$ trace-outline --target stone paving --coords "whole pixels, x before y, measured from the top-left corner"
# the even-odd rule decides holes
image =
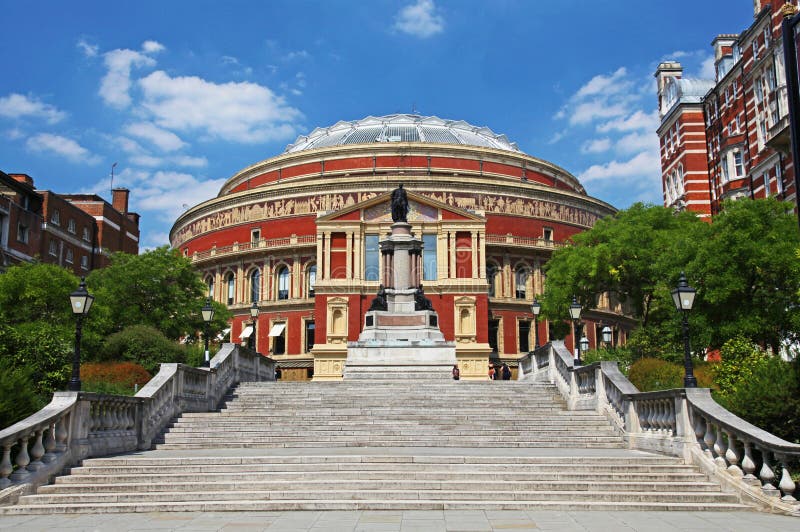
[[[429,532],[462,531],[466,532],[523,530],[620,532],[693,531],[699,532],[768,530],[774,532],[800,530],[800,518],[749,512],[631,512],[577,511],[573,512],[523,511],[438,511],[425,511],[230,512],[208,513],[159,513],[80,515],[8,516],[0,518],[0,531],[111,531],[115,532],[136,531],[297,531],[320,532]]]

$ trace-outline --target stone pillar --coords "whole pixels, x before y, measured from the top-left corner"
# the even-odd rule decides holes
[[[471,252],[472,262],[471,267],[472,271],[470,277],[474,279],[478,278],[478,243],[477,234],[474,230],[471,233]]]
[[[330,263],[331,257],[331,232],[324,232],[324,240],[325,240],[323,248],[324,258],[324,277],[326,280],[331,278],[331,273]]]
[[[324,267],[328,264],[323,255],[323,246],[324,234],[318,231],[316,238],[316,262],[318,266],[317,269],[320,280],[328,279],[327,278]]]

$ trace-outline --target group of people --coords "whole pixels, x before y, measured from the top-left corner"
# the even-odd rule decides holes
[[[512,373],[509,367],[505,362],[499,368],[495,368],[495,365],[491,364],[489,365],[488,376],[489,380],[511,380]],[[452,368],[452,375],[454,380],[460,380],[460,370],[457,364]]]

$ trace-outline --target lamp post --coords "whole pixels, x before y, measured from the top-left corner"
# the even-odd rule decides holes
[[[573,340],[577,350],[577,357],[575,363],[576,367],[581,365],[581,347],[579,339],[579,322],[582,310],[582,306],[577,301],[576,296],[573,296],[571,305],[569,307],[569,313],[573,323]]]
[[[602,339],[606,347],[611,347],[612,335],[612,329],[607,325],[602,328],[601,333]]]
[[[250,315],[252,320],[253,332],[252,332],[249,344],[251,349],[257,351],[257,338],[256,334],[257,320],[259,313],[258,303],[254,300],[250,309]]]
[[[585,353],[589,350],[589,342],[588,338],[584,335],[583,334],[580,341],[580,345],[581,351]]]
[[[80,370],[80,348],[82,332],[82,323],[83,319],[91,307],[94,300],[94,296],[90,295],[86,289],[85,278],[81,277],[79,288],[70,294],[70,301],[73,314],[76,316],[76,327],[75,344],[73,356],[72,373],[68,386],[68,391],[81,391]]]
[[[535,349],[539,349],[538,324],[538,316],[541,310],[541,305],[535,296],[532,305],[531,303],[531,308],[534,320],[534,331]]]
[[[208,332],[209,324],[213,319],[215,311],[211,303],[211,298],[208,297],[205,305],[201,308],[201,312],[204,323],[204,342],[205,346],[203,367],[210,367],[209,350],[209,341]]]
[[[692,308],[696,293],[695,289],[689,286],[686,278],[684,272],[681,272],[677,288],[671,292],[676,309],[682,313],[682,330],[684,346],[684,366],[685,370],[684,383],[684,387],[689,388],[693,388],[697,387],[697,381],[693,373],[693,363],[691,358],[687,314]]]

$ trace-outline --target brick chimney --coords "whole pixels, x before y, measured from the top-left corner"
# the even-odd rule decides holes
[[[33,188],[34,184],[33,178],[26,174],[13,174],[7,174],[18,182],[23,183]]]
[[[123,188],[116,188],[112,190],[112,204],[114,208],[122,214],[126,214],[128,210],[129,195],[130,193],[129,189]]]

